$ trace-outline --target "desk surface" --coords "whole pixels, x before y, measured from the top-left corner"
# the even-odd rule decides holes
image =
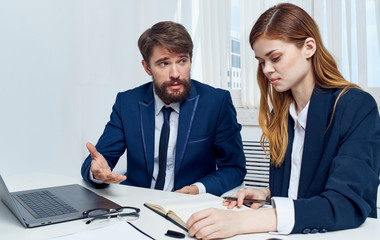
[[[125,205],[139,207],[141,210],[139,219],[132,222],[136,226],[156,239],[174,239],[165,236],[166,231],[170,229],[185,233],[182,229],[143,206],[144,202],[154,199],[160,199],[177,197],[180,198],[182,194],[154,190],[120,185],[111,185],[109,188],[98,190],[91,188],[95,192],[121,205]],[[31,240],[38,239],[47,239],[68,234],[89,230],[100,226],[86,225],[83,220],[78,220],[41,227],[26,229],[1,201],[0,203],[0,239],[14,240],[25,239]],[[287,236],[266,234],[268,233],[243,235],[236,236],[230,239],[263,239],[276,238],[285,240],[288,239],[314,239],[332,240],[343,239],[347,240],[366,239],[377,239],[380,234],[380,220],[369,218],[361,227],[354,229],[332,232],[303,235],[304,234],[295,234]],[[33,174],[26,176],[2,176],[11,192],[30,189],[77,183],[90,188],[85,182],[79,178],[74,178],[45,174]],[[380,211],[378,208],[378,214],[380,217]],[[193,239],[187,236],[186,239]]]

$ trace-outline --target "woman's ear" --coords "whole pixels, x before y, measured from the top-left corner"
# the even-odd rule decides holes
[[[314,39],[310,37],[306,39],[304,45],[304,51],[306,58],[311,58],[314,54],[316,50],[316,43]]]

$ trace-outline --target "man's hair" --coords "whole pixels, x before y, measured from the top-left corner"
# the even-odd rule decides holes
[[[177,53],[188,53],[192,58],[193,44],[192,39],[187,31],[183,25],[174,22],[168,21],[164,21],[157,23],[150,28],[145,31],[140,37],[138,41],[138,46],[142,55],[144,60],[149,64],[149,61],[151,57],[153,48],[155,46],[161,46],[165,48],[170,52]]]

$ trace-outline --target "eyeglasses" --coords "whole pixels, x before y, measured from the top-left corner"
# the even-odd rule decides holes
[[[115,209],[97,208],[86,211],[83,212],[83,217],[85,218],[89,218],[89,220],[85,224],[89,224],[95,220],[99,220],[104,219],[109,220],[109,219],[118,217],[128,221],[134,220],[138,219],[140,210],[139,208],[138,208],[126,206]]]

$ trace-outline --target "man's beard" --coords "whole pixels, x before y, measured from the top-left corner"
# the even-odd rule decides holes
[[[176,103],[176,102],[180,103],[182,102],[189,96],[191,88],[190,79],[190,75],[188,79],[189,80],[179,79],[171,80],[167,82],[165,82],[161,85],[158,85],[155,80],[153,74],[152,76],[154,87],[155,92],[160,99],[166,104]],[[170,92],[167,90],[168,86],[175,84],[173,83],[177,83],[182,84],[183,88],[182,92],[181,93],[181,89],[175,90],[171,90]]]

